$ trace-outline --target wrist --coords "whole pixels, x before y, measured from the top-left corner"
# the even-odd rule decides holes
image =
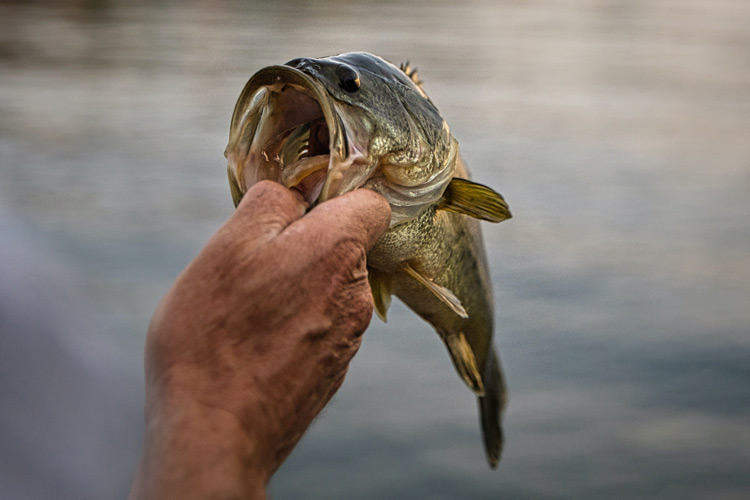
[[[234,499],[244,498],[261,500],[265,498],[265,490],[272,471],[264,457],[258,441],[249,436],[239,419],[230,411],[214,406],[209,402],[201,401],[178,390],[161,388],[157,394],[147,392],[145,445],[137,479],[130,498],[197,498]]]

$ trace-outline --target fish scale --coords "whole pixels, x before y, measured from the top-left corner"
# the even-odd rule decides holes
[[[309,123],[304,123],[293,130],[284,143],[280,151],[280,160],[283,167],[290,165],[303,157],[305,152],[307,154],[310,138],[311,127]]]

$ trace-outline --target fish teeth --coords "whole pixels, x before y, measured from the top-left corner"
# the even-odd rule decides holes
[[[282,168],[291,164],[308,155],[309,150],[310,134],[311,130],[310,123],[303,123],[291,131],[281,147],[279,155]]]

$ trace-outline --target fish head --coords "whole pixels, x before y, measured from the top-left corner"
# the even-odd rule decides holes
[[[412,220],[440,198],[455,172],[458,146],[446,123],[421,87],[405,71],[372,54],[358,52],[323,58],[298,58],[281,65],[263,68],[251,77],[240,95],[232,118],[229,143],[225,152],[235,203],[257,181],[268,179],[299,190],[311,206],[361,187],[371,189],[383,195],[392,206],[392,225]]]

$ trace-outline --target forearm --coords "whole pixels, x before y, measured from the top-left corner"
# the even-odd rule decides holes
[[[322,203],[305,215],[306,205],[298,194],[272,182],[262,182],[250,189],[237,210],[184,271],[162,301],[152,319],[146,345],[146,431],[143,453],[130,499],[264,499],[267,482],[341,383],[372,314],[372,301],[367,280],[365,255],[391,221],[388,203],[373,191],[359,190]]]
[[[131,500],[179,498],[184,499],[205,499],[228,500],[243,499],[260,500],[265,499],[265,490],[270,474],[256,443],[251,440],[236,417],[225,410],[207,407],[194,401],[184,400],[161,404],[147,414],[145,444],[138,471],[130,496]]]

